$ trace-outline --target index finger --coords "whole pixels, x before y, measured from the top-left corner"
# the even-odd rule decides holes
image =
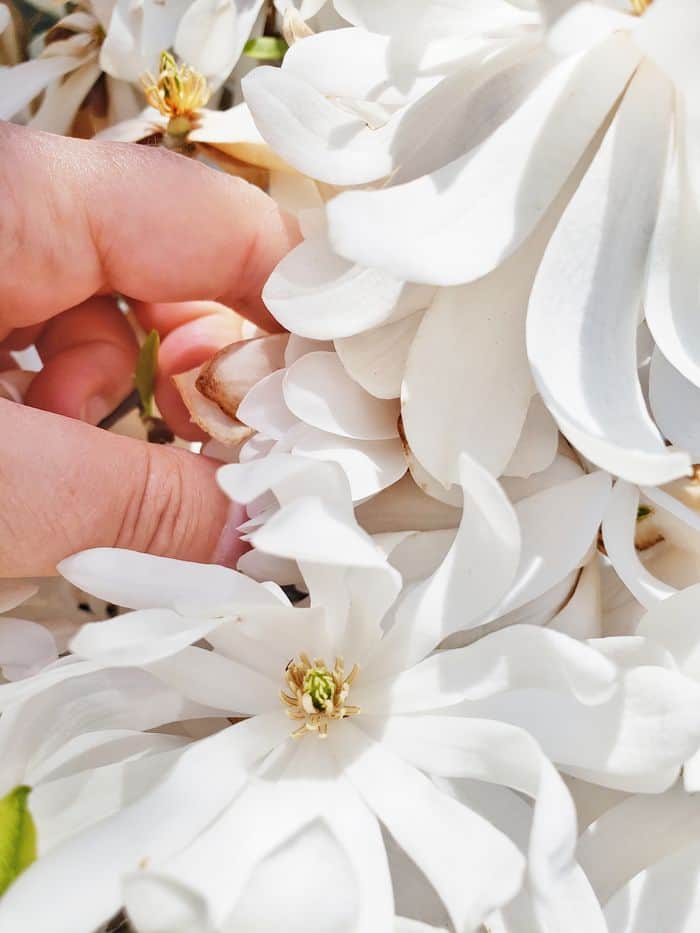
[[[279,210],[272,199],[248,183],[162,149],[121,143],[87,141],[61,137],[7,124],[0,125],[0,330],[35,324],[80,303],[95,293],[112,290],[145,302],[171,302],[198,299],[214,299],[231,306],[265,328],[279,329],[261,302],[260,292],[273,267],[300,237],[295,220]]]

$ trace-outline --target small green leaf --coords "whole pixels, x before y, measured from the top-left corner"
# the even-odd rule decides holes
[[[142,418],[153,418],[154,385],[157,368],[160,340],[157,330],[152,330],[141,346],[135,372],[135,384],[138,392]]]
[[[4,797],[0,799],[0,896],[24,869],[28,867],[37,857],[35,825],[26,801],[32,789],[24,784],[16,787]]]
[[[639,521],[650,515],[653,511],[650,507],[642,505],[638,507],[637,512],[637,521]]]
[[[244,46],[244,54],[259,61],[281,61],[288,49],[288,45],[284,39],[280,37],[263,36],[249,39]]]

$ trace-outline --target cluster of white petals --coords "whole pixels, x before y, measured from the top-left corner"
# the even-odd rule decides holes
[[[0,579],[0,931],[99,933],[124,920],[137,933],[692,933],[700,929],[700,510],[700,5],[694,0],[82,0],[60,7],[34,0],[42,27],[27,41],[15,0],[0,1],[0,118],[67,135],[162,146],[260,186],[298,220],[302,238],[271,273],[261,297],[284,334],[242,325],[239,340],[173,380],[194,424],[209,435],[200,452],[221,461],[216,482],[246,519],[237,529],[246,548],[235,570],[113,548],[86,549],[63,560],[53,581]],[[0,372],[0,397],[21,404],[32,375],[13,367]]]

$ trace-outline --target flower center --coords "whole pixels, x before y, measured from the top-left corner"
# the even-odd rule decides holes
[[[168,132],[174,135],[185,135],[192,127],[191,119],[209,100],[211,92],[206,79],[198,72],[185,64],[178,65],[171,53],[163,51],[160,58],[160,70],[156,79],[149,72],[140,79],[148,103],[159,111],[162,115],[170,118]]]
[[[651,4],[654,0],[629,0],[634,15],[641,16]]]
[[[346,677],[342,658],[336,657],[334,667],[330,670],[322,659],[311,660],[306,654],[301,653],[298,661],[294,659],[288,664],[285,674],[289,692],[281,691],[279,696],[286,707],[290,719],[303,722],[291,735],[298,738],[315,731],[319,738],[326,738],[328,731],[330,720],[340,720],[360,713],[360,708],[346,704],[351,686],[359,671],[356,664]]]

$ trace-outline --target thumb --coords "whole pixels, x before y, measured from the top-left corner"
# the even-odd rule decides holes
[[[103,431],[82,422],[0,400],[0,577],[54,575],[58,561],[84,548],[103,546],[121,547],[193,561],[233,564],[244,549],[233,530],[245,519],[242,509],[232,505],[215,484],[216,461],[175,448],[158,446]]]

